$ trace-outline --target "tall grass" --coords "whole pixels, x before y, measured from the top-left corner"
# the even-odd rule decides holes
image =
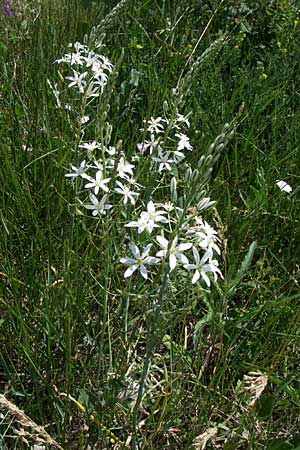
[[[136,449],[296,449],[300,444],[298,427],[299,405],[299,202],[299,8],[286,1],[270,2],[126,1],[23,1],[10,1],[13,15],[0,14],[0,100],[1,203],[0,276],[0,381],[0,449],[50,448],[79,449],[131,448]],[[104,55],[114,66],[99,97],[91,100],[69,85],[72,69],[65,63],[53,63],[80,41],[98,54]],[[201,255],[206,245],[197,246],[195,238],[205,221],[218,233],[220,252],[206,258],[217,268],[214,275],[191,284],[195,270],[178,257],[173,271],[169,250],[176,235],[181,243],[192,242]],[[151,243],[150,255],[161,260],[148,266],[148,280],[140,275],[140,265],[130,277],[127,273],[132,242],[141,250]],[[110,192],[85,188],[97,171],[92,167],[86,169],[86,177],[64,177],[84,160],[90,166],[101,163]],[[175,159],[179,132],[187,135],[194,150],[182,149],[185,159],[160,172],[158,144]],[[126,203],[115,188],[127,178],[118,178],[121,158],[135,166],[132,190],[140,194]],[[152,202],[170,222],[157,221],[158,227],[141,233],[129,222],[137,222]],[[106,214],[92,215],[93,192],[99,200],[105,194]],[[150,119],[162,117],[163,133],[147,131]],[[61,104],[68,103],[74,109],[58,108],[53,91],[56,82]],[[284,192],[275,183],[282,179],[294,188],[291,193]],[[98,150],[88,153],[81,145],[97,140]],[[193,264],[193,250],[187,246],[181,253]],[[149,155],[150,134],[160,141]],[[172,212],[163,207],[168,201],[177,207]],[[162,236],[169,240],[168,248],[162,249]],[[89,115],[86,124],[79,119]],[[177,112],[185,117],[179,122]]]

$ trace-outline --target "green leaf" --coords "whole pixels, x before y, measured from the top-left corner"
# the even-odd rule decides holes
[[[235,292],[243,277],[248,270],[250,266],[257,244],[256,242],[253,242],[250,246],[248,251],[236,275],[229,286],[227,294],[232,294]]]

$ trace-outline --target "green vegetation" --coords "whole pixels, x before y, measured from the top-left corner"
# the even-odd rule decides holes
[[[300,268],[299,264],[300,70],[299,4],[285,0],[260,1],[206,0],[27,0],[10,2],[13,16],[0,12],[0,196],[0,450],[22,449],[225,449],[299,450]],[[78,53],[79,64],[73,64],[74,53]],[[77,82],[74,70],[84,76]],[[64,55],[74,52],[70,62]]]

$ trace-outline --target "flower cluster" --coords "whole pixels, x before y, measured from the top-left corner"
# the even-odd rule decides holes
[[[113,66],[107,58],[89,49],[88,46],[87,46],[77,42],[69,44],[70,52],[65,54],[62,58],[55,60],[55,63],[66,65],[72,73],[63,77],[67,81],[67,87],[84,96],[87,101],[90,102],[95,98],[100,96],[103,92],[113,69]],[[61,97],[61,93],[58,87],[57,83],[52,84],[48,79],[48,84],[52,91],[56,101],[56,107],[71,110],[72,106],[68,103],[62,103]],[[89,121],[89,117],[84,115],[81,119],[81,123],[85,123]]]
[[[129,202],[134,205],[139,195],[139,191],[141,187],[132,176],[134,165],[129,163],[123,154],[119,155],[114,147],[104,147],[99,143],[95,141],[82,143],[78,146],[86,150],[88,154],[86,157],[91,161],[87,163],[85,158],[78,167],[71,165],[72,172],[66,174],[65,177],[72,178],[80,177],[83,182],[83,188],[90,190],[89,198],[92,204],[83,204],[85,208],[92,211],[93,216],[106,214],[107,210],[112,208],[111,204],[106,203],[108,199],[108,195],[116,194],[122,197],[121,201],[125,205]],[[96,150],[100,152],[100,156],[96,155]],[[97,197],[103,194],[101,198]]]
[[[149,138],[137,144],[137,148],[139,152],[144,153],[148,151],[151,157],[155,169],[158,169],[158,173],[165,171],[172,172],[173,165],[178,163],[185,158],[184,150],[192,151],[193,148],[189,141],[188,136],[183,131],[185,130],[181,127],[189,127],[190,124],[188,118],[182,115],[177,113],[175,118],[171,119],[171,120],[160,117],[155,118],[151,117],[148,121],[144,120],[145,127],[140,130],[149,133]]]
[[[97,139],[84,140],[84,133],[80,133],[80,139],[76,152],[79,163],[71,166],[71,171],[64,176],[75,181],[78,195],[85,197],[78,202],[95,217],[111,217],[116,206],[128,205],[125,215],[130,214],[133,205],[139,213],[138,217],[124,224],[125,228],[137,231],[138,241],[130,244],[131,256],[121,257],[119,262],[127,266],[123,277],[128,278],[138,271],[144,279],[148,279],[148,266],[154,266],[159,274],[161,264],[171,274],[177,267],[193,273],[192,284],[202,279],[209,288],[211,281],[210,275],[216,280],[223,276],[219,268],[217,258],[220,254],[219,239],[216,232],[206,221],[202,221],[196,208],[194,215],[186,215],[186,208],[177,207],[175,193],[183,164],[178,165],[186,156],[186,151],[192,151],[193,148],[184,130],[190,126],[188,118],[178,113],[171,118],[153,117],[143,122],[144,141],[137,144],[137,151],[130,160],[129,152],[121,149],[120,144],[115,147],[109,145],[112,130],[109,124],[109,130],[100,143]],[[56,61],[70,65],[73,74],[64,77],[70,90],[75,88],[82,98],[81,114],[83,119],[88,99],[100,95],[107,83],[109,74],[112,70],[112,64],[103,56],[97,54],[78,42],[71,45],[72,51]],[[173,177],[170,185],[172,202],[159,203],[151,199],[144,203],[142,192],[143,186],[136,181],[137,174],[141,173],[139,162],[148,156],[150,161],[150,170],[160,184],[163,172],[170,173]],[[56,99],[57,106],[61,106],[58,89],[49,82]],[[188,168],[188,175],[192,171]]]
[[[212,274],[216,282],[218,277],[223,278],[215,253],[220,256],[219,239],[216,232],[208,223],[197,216],[188,219],[185,228],[185,236],[181,240],[177,234],[168,240],[164,237],[162,227],[167,224],[170,232],[170,226],[174,225],[178,225],[178,219],[183,212],[181,209],[169,204],[159,204],[155,205],[152,200],[147,203],[147,210],[141,212],[138,220],[127,223],[124,227],[136,227],[139,235],[145,231],[150,235],[154,229],[161,229],[161,234],[157,235],[153,240],[160,249],[156,252],[155,256],[150,256],[150,251],[152,247],[153,243],[148,243],[141,252],[134,242],[130,247],[133,257],[125,257],[120,259],[120,263],[128,265],[128,267],[124,274],[125,278],[130,277],[138,268],[143,279],[148,279],[148,274],[147,265],[157,265],[166,259],[168,263],[168,271],[171,272],[179,265],[186,270],[194,272],[192,279],[192,284],[196,283],[201,277],[208,287],[212,284],[207,274]],[[193,256],[193,261],[191,264],[185,252],[191,249]],[[196,221],[193,226],[188,223],[192,220]]]

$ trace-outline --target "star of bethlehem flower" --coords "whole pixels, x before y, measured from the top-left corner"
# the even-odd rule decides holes
[[[193,149],[192,145],[190,144],[188,136],[182,133],[178,133],[174,135],[179,138],[179,141],[177,145],[177,150],[179,151],[185,149],[192,151]]]
[[[205,220],[204,223],[202,221],[201,227],[201,231],[198,232],[198,236],[203,239],[199,242],[200,247],[211,252],[216,251],[216,253],[220,255],[221,253],[219,246],[216,243],[221,241],[217,235],[217,233]]]
[[[160,144],[159,146],[160,140],[155,138],[154,134],[151,134],[150,137],[150,141],[146,140],[143,142],[137,144],[137,148],[139,152],[144,153],[149,147],[149,152],[151,156],[152,153],[154,149],[155,151],[156,147],[158,150],[161,149]]]
[[[86,55],[88,56],[83,57],[83,59],[87,68],[88,67],[93,66],[97,61],[97,56],[94,52],[90,52]]]
[[[214,250],[219,256],[221,253],[220,249],[217,243],[221,240],[219,238],[216,231],[205,221],[203,222],[201,218],[195,216],[196,225],[187,231],[187,235],[195,236],[198,245],[203,249],[209,251],[210,251],[212,255]]]
[[[103,65],[98,62],[94,62],[92,66],[93,78],[99,81],[107,82],[108,78],[108,76],[104,71]]]
[[[278,180],[277,179],[276,184],[279,188],[281,190],[288,193],[292,192],[293,189],[292,188],[289,184],[282,180]]]
[[[161,261],[159,258],[151,256],[149,254],[152,244],[148,244],[143,250],[141,255],[139,248],[135,244],[131,244],[130,249],[133,255],[133,258],[127,257],[120,259],[120,262],[129,266],[125,272],[123,277],[127,278],[131,276],[139,268],[140,273],[144,279],[148,279],[148,273],[146,265],[152,265],[156,264]]]
[[[138,228],[138,232],[139,234],[146,230],[150,234],[152,233],[153,229],[159,227],[156,222],[167,223],[168,219],[164,215],[167,211],[160,210],[156,211],[154,203],[150,200],[147,205],[147,211],[143,211],[140,215],[139,221],[132,221],[125,225],[125,227],[134,227]]]
[[[192,249],[194,257],[194,263],[190,264],[184,264],[184,268],[188,270],[195,270],[192,280],[192,284],[195,284],[201,277],[209,288],[212,283],[206,273],[212,273],[214,277],[215,281],[216,281],[219,275],[223,280],[223,276],[220,270],[217,266],[215,261],[211,260],[211,251],[206,251],[201,259],[197,249],[194,246]]]
[[[134,197],[139,195],[139,193],[132,191],[131,191],[129,187],[124,185],[124,184],[117,180],[115,185],[119,186],[115,188],[115,192],[119,193],[119,194],[123,195],[123,203],[126,204],[127,204],[128,200],[130,201],[132,205],[134,205],[136,200]]]
[[[84,149],[88,151],[88,152],[92,152],[97,149],[99,148],[99,143],[95,142],[97,141],[93,141],[91,142],[87,142],[79,145],[79,147]]]
[[[146,130],[150,132],[151,133],[161,133],[164,131],[164,127],[163,122],[167,122],[161,117],[154,118],[152,117],[147,121],[148,126]],[[144,129],[141,130],[144,131]],[[145,122],[146,124],[146,121],[144,121]]]
[[[174,163],[174,159],[171,159],[170,156],[171,152],[169,151],[168,151],[163,154],[163,153],[162,149],[158,149],[158,156],[156,157],[152,157],[152,160],[159,164],[159,167],[158,172],[163,172],[161,171],[166,170],[171,171],[172,169],[170,164]]]
[[[157,236],[156,239],[158,243],[162,249],[155,254],[159,257],[164,257],[168,256],[170,272],[176,267],[177,261],[183,264],[189,264],[187,257],[182,253],[190,248],[194,245],[191,243],[182,243],[178,245],[178,235],[174,238],[171,245],[168,240],[161,236]]]
[[[133,176],[133,172],[132,170],[134,167],[135,166],[131,164],[127,161],[126,161],[124,157],[121,157],[118,163],[117,168],[118,175],[119,177],[127,179],[129,174]]]
[[[100,201],[99,201],[95,195],[91,193],[90,195],[90,199],[92,203],[91,205],[84,205],[85,209],[92,210],[92,215],[95,216],[99,214],[105,215],[107,210],[111,209],[113,205],[109,204],[106,204],[107,194],[103,195]]]
[[[94,192],[96,196],[101,188],[103,190],[106,192],[110,191],[106,184],[110,181],[111,178],[103,178],[103,174],[102,170],[98,170],[96,173],[96,176],[94,180],[92,177],[86,177],[90,182],[85,185],[85,188],[90,188],[94,189]]]
[[[66,174],[65,173],[65,177],[75,177],[82,176],[85,172],[85,165],[86,161],[84,159],[80,164],[79,168],[73,165],[71,165],[71,170],[72,168],[73,172]]]
[[[141,214],[141,217],[144,217],[149,220],[153,220],[154,222],[158,222],[167,223],[168,221],[164,215],[165,213],[166,215],[166,211],[160,210],[156,211],[156,208],[152,200],[150,200],[147,205],[147,211],[143,211]]]
[[[190,123],[188,119],[188,117],[186,117],[178,113],[176,115],[176,121],[178,124],[182,124],[183,123],[188,127],[190,127]],[[178,126],[177,124],[177,128],[179,128]]]
[[[147,230],[150,235],[154,227],[159,227],[154,221],[150,221],[145,217],[141,217],[136,221],[132,221],[127,224],[123,225],[126,227],[136,227],[138,232],[138,234],[140,234],[144,231]]]
[[[71,81],[68,85],[69,88],[73,86],[76,86],[79,90],[79,92],[83,93],[84,91],[84,87],[86,86],[86,82],[85,78],[87,74],[87,72],[81,73],[78,72],[73,69],[73,76],[70,76],[66,77],[66,79]]]

